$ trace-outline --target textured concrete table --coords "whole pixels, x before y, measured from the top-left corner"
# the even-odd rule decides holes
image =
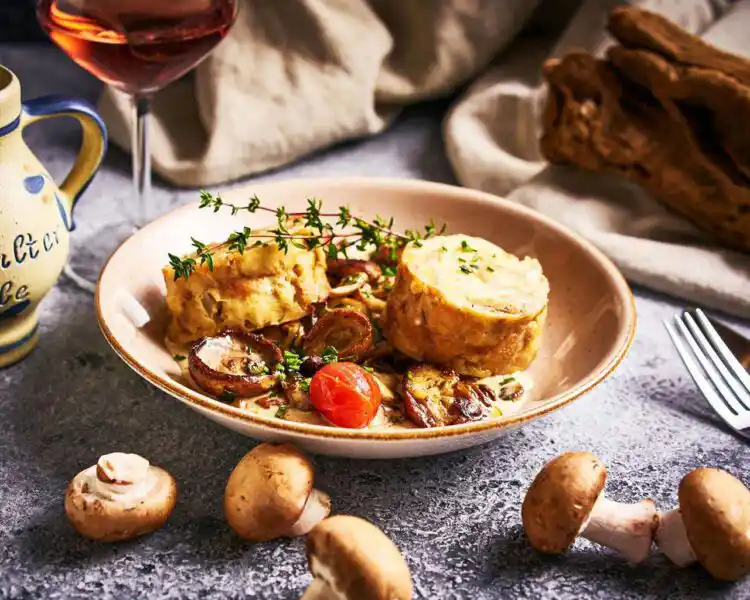
[[[222,488],[233,465],[254,443],[209,422],[145,383],[116,357],[98,332],[91,297],[62,279],[43,305],[41,347],[24,362],[0,374],[0,597],[239,598],[297,599],[309,581],[301,539],[254,545],[240,542],[228,529],[221,514]],[[677,571],[657,555],[633,568],[614,555],[580,542],[566,557],[544,558],[530,550],[520,526],[520,503],[527,484],[544,461],[565,450],[586,449],[603,457],[610,469],[609,493],[617,500],[630,501],[649,495],[663,508],[673,505],[680,477],[699,464],[725,468],[748,481],[750,447],[724,429],[699,396],[670,345],[660,321],[678,309],[677,302],[638,291],[639,332],[629,356],[611,379],[572,405],[484,447],[440,457],[383,462],[317,458],[319,487],[331,493],[337,512],[358,514],[380,525],[402,549],[411,568],[417,598],[747,598],[750,584],[717,584],[698,568]],[[62,513],[63,493],[69,478],[103,453],[117,449],[139,452],[170,469],[180,484],[181,498],[168,526],[150,537],[108,547],[87,542],[73,532]],[[270,176],[276,178],[332,174],[413,177],[452,182],[451,172],[441,151],[440,124],[444,103],[409,110],[392,130],[369,141],[345,145]],[[96,231],[117,219],[120,204],[130,195],[128,157],[114,149],[81,205],[74,240],[76,256],[96,267],[106,257]],[[96,98],[100,86],[53,49],[0,47],[0,62],[19,73],[26,97],[53,92]],[[65,171],[79,142],[73,125],[41,125],[26,136],[44,163],[57,175]],[[156,200],[162,208],[196,200],[195,191],[175,190],[157,182]]]

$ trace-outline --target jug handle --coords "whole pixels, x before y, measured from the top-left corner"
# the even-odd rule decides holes
[[[21,129],[40,121],[56,117],[74,117],[80,124],[83,131],[82,144],[76,159],[70,171],[59,188],[67,198],[67,209],[69,216],[69,231],[74,229],[72,214],[75,205],[90,183],[105,157],[108,139],[106,127],[102,119],[93,106],[84,100],[60,95],[50,95],[23,102],[20,120]]]

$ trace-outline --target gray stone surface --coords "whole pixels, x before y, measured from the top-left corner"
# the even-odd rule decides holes
[[[220,514],[223,485],[233,466],[254,443],[205,420],[142,381],[115,356],[97,330],[91,297],[62,279],[44,303],[41,347],[24,362],[0,373],[0,597],[200,598],[205,597],[297,599],[309,581],[301,539],[254,545],[240,542],[229,530]],[[610,470],[609,494],[617,500],[632,501],[649,495],[663,508],[674,504],[679,478],[698,465],[723,467],[746,480],[750,447],[724,428],[697,393],[669,343],[660,321],[677,311],[679,302],[638,290],[638,337],[629,355],[613,377],[570,406],[486,446],[446,456],[385,462],[317,458],[319,487],[330,492],[337,512],[358,514],[380,525],[402,549],[412,570],[417,598],[741,598],[750,596],[750,584],[727,585],[712,581],[699,567],[678,571],[656,555],[637,568],[587,543],[579,543],[564,557],[552,558],[537,556],[523,539],[519,508],[524,490],[542,463],[566,449],[588,449],[604,459]],[[103,453],[116,449],[139,452],[168,468],[180,484],[180,501],[167,527],[146,538],[116,546],[97,545],[77,537],[63,516],[63,492],[69,479]],[[394,129],[369,141],[353,143],[317,156],[269,177],[338,174],[416,177],[449,182],[453,179],[440,147],[440,119],[446,105],[439,103],[407,111]],[[127,158],[115,149],[81,204],[75,241],[76,256],[92,265],[102,262],[107,243],[98,232],[104,224],[115,222],[130,193]],[[0,61],[19,73],[27,98],[52,91],[97,97],[98,84],[52,49],[0,47]],[[63,174],[79,141],[73,125],[40,125],[28,134],[30,143],[53,173]],[[157,182],[157,204],[161,209],[195,200],[195,191],[176,190]]]

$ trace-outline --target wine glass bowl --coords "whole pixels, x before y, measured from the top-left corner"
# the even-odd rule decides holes
[[[38,0],[36,17],[55,43],[74,61],[102,81],[126,93],[139,96],[152,94],[186,73],[205,57],[228,33],[236,17],[237,0],[181,0],[177,2],[162,2],[151,0]]]

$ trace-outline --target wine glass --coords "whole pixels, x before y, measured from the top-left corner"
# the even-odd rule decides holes
[[[132,96],[135,117],[132,135],[132,155],[133,177],[136,196],[136,210],[132,218],[134,230],[147,223],[151,182],[151,159],[149,146],[148,119],[153,93],[186,73],[204,59],[227,34],[236,19],[239,0],[37,0],[37,18],[52,40],[75,62],[105,83]],[[82,287],[93,290],[93,286],[67,269],[67,274]]]

